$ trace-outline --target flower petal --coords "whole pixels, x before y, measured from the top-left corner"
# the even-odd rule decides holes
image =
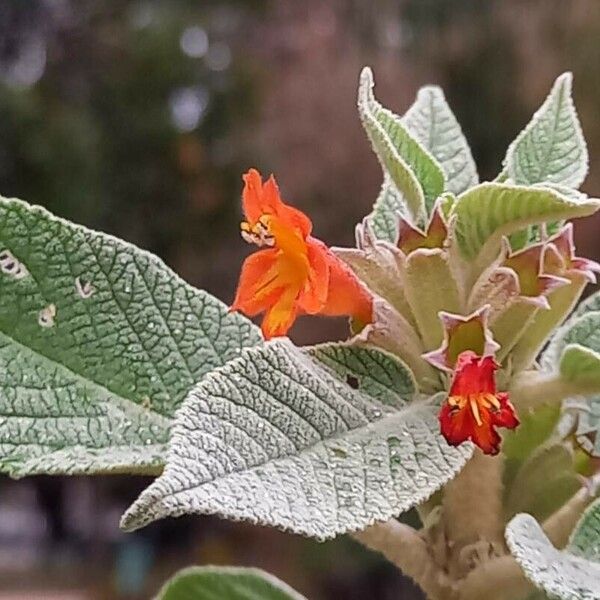
[[[253,316],[265,310],[275,302],[281,293],[281,288],[273,285],[278,275],[277,266],[278,251],[274,249],[265,249],[254,253],[246,258],[242,266],[239,282],[235,298],[229,310],[238,310],[249,316]],[[265,287],[269,285],[274,286],[269,290]]]
[[[490,421],[490,415],[484,413],[482,425],[474,427],[472,434],[471,439],[485,454],[494,455],[499,452],[501,437],[493,427]]]
[[[471,411],[466,408],[458,410],[454,409],[446,402],[442,407],[439,414],[440,430],[441,433],[450,445],[456,446],[469,440],[473,429],[476,424]]]
[[[298,289],[293,287],[288,287],[283,290],[276,302],[271,305],[266,312],[261,325],[262,332],[267,340],[277,336],[281,336],[285,335],[292,325],[298,314],[296,303]]]
[[[281,198],[279,189],[272,174],[263,185],[260,173],[255,169],[251,169],[242,176],[245,184],[242,196],[242,202],[244,213],[248,221],[253,225],[264,215],[277,216],[286,226],[296,229],[304,238],[309,235],[312,229],[312,221],[301,211],[284,203]]]
[[[373,296],[358,279],[346,264],[336,257],[328,248],[326,256],[329,268],[329,287],[325,304],[320,312],[325,315],[334,316],[348,315],[358,320],[364,325],[373,322]]]
[[[474,351],[465,351],[460,354],[456,363],[454,378],[450,390],[450,396],[466,396],[478,394],[496,394],[496,388],[494,374],[498,367],[497,362],[490,356],[479,357]]]
[[[330,271],[328,259],[328,250],[324,243],[309,237],[306,241],[308,261],[309,265],[308,280],[298,299],[298,303],[301,309],[308,314],[316,314],[322,310],[326,302],[328,294],[330,277]]]
[[[511,429],[517,427],[520,423],[513,406],[509,399],[508,393],[498,393],[497,398],[500,403],[500,409],[492,413],[493,421],[494,425]]]
[[[265,206],[263,198],[261,174],[255,169],[250,169],[247,173],[243,175],[244,187],[242,195],[242,203],[243,211],[248,221],[253,224],[257,222],[260,217],[267,212],[273,214],[273,208]]]

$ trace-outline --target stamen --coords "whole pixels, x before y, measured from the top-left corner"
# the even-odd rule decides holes
[[[242,239],[248,243],[252,244],[256,244],[257,242],[256,238],[250,233],[244,230],[241,230],[241,235]]]
[[[271,247],[275,246],[275,239],[271,232],[269,227],[270,215],[262,215],[257,222],[253,225],[245,221],[240,223],[240,231],[242,238],[247,242],[262,247],[266,246]]]
[[[460,396],[450,396],[448,399],[448,404],[452,407],[456,407],[460,408],[464,407],[465,401],[464,397]]]
[[[479,407],[477,401],[477,399],[472,396],[469,399],[471,410],[478,426],[481,426],[483,423],[479,411]]]
[[[496,410],[500,410],[501,406],[500,402],[496,396],[492,394],[486,394],[484,397],[485,401]]]

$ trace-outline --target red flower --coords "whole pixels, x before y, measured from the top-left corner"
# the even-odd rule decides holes
[[[458,445],[470,439],[486,454],[497,454],[499,450],[500,438],[495,427],[516,428],[519,422],[507,393],[497,392],[494,374],[499,366],[491,356],[481,357],[471,351],[464,351],[458,358],[449,395],[439,414],[442,435],[452,445]]]
[[[271,176],[264,184],[258,171],[251,169],[243,177],[245,183],[242,202],[247,221],[241,222],[241,235],[247,242],[266,248],[251,255],[244,262],[235,298],[231,308],[252,316],[265,312],[261,329],[266,338],[285,335],[300,314],[319,314],[333,316],[350,315],[364,325],[372,321],[373,297],[345,264],[333,254],[323,242],[311,236],[312,223],[304,213],[284,203],[281,198],[275,179]]]

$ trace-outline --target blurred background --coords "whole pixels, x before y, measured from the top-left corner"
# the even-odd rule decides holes
[[[373,66],[380,101],[401,114],[422,84],[441,84],[471,144],[482,180],[496,177],[507,146],[543,100],[556,76],[567,69],[574,71],[574,94],[593,161],[583,190],[600,196],[600,118],[600,3],[595,0],[307,0],[188,0],[0,0],[0,193],[43,205],[58,215],[123,238],[155,253],[187,280],[231,302],[241,262],[250,249],[239,239],[241,173],[253,166],[277,176],[285,198],[312,215],[317,236],[334,245],[353,245],[353,225],[368,212],[381,182],[380,169],[361,128],[355,106],[358,74],[363,64]],[[273,572],[311,599],[421,599],[417,590],[377,556],[344,539],[321,544],[267,529],[202,517],[157,523],[136,534],[122,534],[117,528],[120,514],[148,482],[139,478],[34,478],[17,482],[0,477],[0,599],[148,599],[177,567],[205,563],[259,566]],[[344,336],[342,320],[300,320],[292,335],[299,344]],[[577,224],[579,254],[600,258],[596,219]]]

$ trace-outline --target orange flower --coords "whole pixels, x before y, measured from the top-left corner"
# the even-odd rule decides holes
[[[300,314],[320,314],[332,316],[350,315],[362,324],[371,323],[373,298],[347,266],[335,256],[323,242],[311,236],[312,223],[304,213],[284,203],[273,175],[264,184],[258,171],[251,168],[243,177],[245,183],[242,200],[243,208],[247,220],[241,223],[241,235],[248,242],[264,248],[248,257],[243,264],[237,291],[231,310],[238,310],[250,316],[265,313],[262,324],[264,338],[285,335]]]
[[[450,445],[458,445],[470,439],[486,454],[497,454],[499,450],[500,437],[495,428],[498,427],[515,428],[519,422],[507,393],[497,392],[494,374],[499,366],[491,356],[481,357],[471,351],[465,351],[460,354],[457,361],[449,396],[439,415],[442,434]]]

